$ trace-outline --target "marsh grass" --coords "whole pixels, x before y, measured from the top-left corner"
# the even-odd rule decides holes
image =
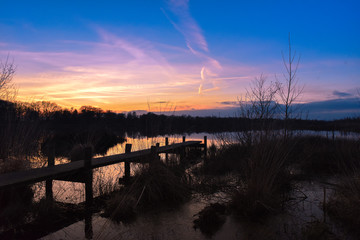
[[[41,130],[39,128],[38,123],[20,122],[22,121],[16,122],[10,121],[5,123],[1,126],[0,135],[0,173],[10,172],[30,168],[30,159],[35,156],[39,156],[39,140],[42,134]]]
[[[149,165],[142,167],[135,175],[130,186],[123,188],[110,199],[105,210],[105,215],[116,221],[126,221],[133,218],[138,211],[149,210],[153,208],[170,207],[179,205],[189,199],[191,195],[190,180],[186,173],[174,167],[170,168],[160,161]]]
[[[207,174],[217,175],[221,175],[232,172],[239,172],[243,169],[245,162],[251,151],[251,147],[240,144],[233,144],[229,145],[224,145],[218,148],[215,147],[215,145],[210,146],[209,151],[209,155],[208,159],[203,166],[201,170],[202,173]]]
[[[19,109],[21,107],[14,103],[11,103],[11,107],[5,110],[0,118],[0,174],[22,170],[31,168],[31,158],[39,156],[39,140],[42,134],[37,121],[24,121],[21,116]],[[30,186],[22,186],[3,189],[0,190],[0,227],[4,227],[15,226],[24,222],[29,216],[34,193]]]
[[[333,219],[337,220],[347,229],[356,234],[360,234],[360,228],[359,230],[360,222],[360,172],[358,168],[354,171],[347,170],[347,175],[343,176],[340,182],[337,186],[335,193],[331,197],[328,204],[328,211],[330,215]]]
[[[30,211],[32,204],[33,197],[33,193],[32,189],[28,186],[13,188],[4,189],[0,190],[0,230],[2,226],[6,228],[16,226],[25,222],[30,215]]]
[[[207,206],[203,209],[197,214],[196,213],[197,218],[193,221],[195,231],[198,227],[204,235],[205,234],[208,237],[210,237],[216,233],[222,226],[225,223],[226,219],[227,210],[227,206],[218,203],[214,203]]]
[[[232,200],[232,207],[238,215],[251,218],[256,218],[281,211],[284,199],[283,198],[283,191],[291,188],[287,186],[289,184],[289,180],[285,163],[289,154],[289,149],[284,148],[284,141],[281,139],[266,139],[259,142],[254,146],[243,170],[244,184],[234,193]]]
[[[302,229],[302,239],[307,240],[333,240],[338,239],[330,230],[329,226],[325,223],[321,221],[317,220],[313,220],[315,221],[308,222]]]
[[[291,163],[295,165],[304,174],[310,177],[328,176],[342,173],[344,168],[348,168],[354,165],[354,166],[359,167],[360,163],[357,158],[360,156],[360,142],[355,139],[341,139],[341,138],[333,140],[325,137],[315,136],[300,136],[290,139],[290,142],[293,146],[290,156]]]

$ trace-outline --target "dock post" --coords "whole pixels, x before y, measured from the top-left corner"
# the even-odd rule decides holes
[[[165,156],[165,158],[167,165],[169,161],[168,157],[168,153],[166,151]],[[169,144],[168,137],[166,137],[165,140],[165,146],[168,146]]]
[[[86,147],[84,150],[84,158],[85,156],[84,163],[84,168],[86,172],[86,182],[85,186],[86,196],[86,204],[92,204],[93,197],[93,193],[92,184],[93,179],[92,164],[91,165],[92,157],[92,148],[90,147]]]
[[[184,161],[186,153],[185,147],[183,147],[182,149],[181,147],[180,158],[180,162],[182,163]],[[182,139],[183,143],[186,142],[186,136],[183,136]]]
[[[204,136],[204,162],[206,162],[207,158],[207,136]]]
[[[150,156],[151,154],[150,159],[150,165],[151,165],[159,161],[159,157],[157,153],[159,145],[160,144],[156,144],[156,146],[151,146],[151,150],[149,151],[151,151]]]
[[[326,206],[327,208],[326,203],[326,188],[324,185],[323,190],[323,222],[326,223],[326,209],[327,211]]]
[[[186,152],[185,147],[182,147],[180,150],[180,163],[182,164],[185,158]],[[186,136],[184,136],[183,135],[182,140],[183,143],[186,142]]]
[[[48,149],[48,167],[51,167],[55,165],[55,148],[54,144],[51,144]],[[47,180],[46,181],[46,200],[53,200],[53,190],[52,192],[53,184],[53,179],[51,178]]]
[[[131,175],[130,168],[130,162],[124,162],[125,174],[124,178],[125,182],[125,184],[129,184],[130,176]],[[125,153],[129,153],[131,152],[132,144],[126,144],[125,149]]]
[[[92,184],[93,180],[92,163],[91,164],[92,158],[92,148],[87,146],[84,150],[84,168],[86,176],[85,187],[85,196],[86,200],[85,205],[85,237],[88,239],[92,239],[93,235],[92,222],[92,213],[93,195],[93,191]]]

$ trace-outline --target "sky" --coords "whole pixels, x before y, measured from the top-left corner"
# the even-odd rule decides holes
[[[22,101],[51,101],[68,108],[90,105],[118,112],[136,110],[155,111],[159,112],[220,110],[228,108],[244,96],[252,81],[263,73],[269,82],[282,79],[286,71],[282,61],[282,54],[287,55],[289,46],[288,38],[290,33],[292,50],[300,59],[297,75],[298,84],[305,87],[297,103],[307,104],[341,102],[346,106],[347,100],[353,102],[358,97],[357,90],[360,86],[360,3],[356,1],[278,1],[186,0],[80,1],[24,1],[0,1],[0,60],[11,59],[17,67],[14,82],[18,89],[18,99]],[[345,111],[339,105],[330,111]]]

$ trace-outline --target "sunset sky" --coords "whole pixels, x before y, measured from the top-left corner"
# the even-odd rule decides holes
[[[287,55],[288,47],[288,34],[291,34],[292,47],[301,58],[298,73],[298,82],[306,86],[300,101],[304,103],[351,99],[356,97],[356,89],[360,87],[360,3],[356,1],[256,1],[206,0],[96,1],[15,1],[0,2],[0,58],[3,62],[8,55],[18,68],[14,80],[18,88],[18,99],[28,101],[46,100],[55,102],[62,106],[78,108],[83,105],[90,105],[116,111],[145,110],[152,111],[215,109],[228,107],[245,93],[245,89],[255,77],[264,74],[269,81],[274,81],[276,74],[280,79],[285,71],[282,61],[282,51]]]

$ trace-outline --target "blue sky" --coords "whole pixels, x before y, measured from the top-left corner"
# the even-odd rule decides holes
[[[298,82],[306,86],[299,103],[323,102],[335,99],[354,99],[357,95],[356,89],[360,87],[360,13],[360,4],[356,1],[196,1],[158,1],[2,1],[0,20],[0,59],[4,60],[8,54],[17,66],[15,81],[19,88],[19,100],[50,100],[67,107],[73,106],[92,105],[117,111],[142,110],[159,110],[159,102],[166,102],[168,107],[185,110],[219,109],[224,107],[220,102],[233,101],[244,95],[249,84],[255,77],[263,73],[270,82],[285,71],[282,62],[282,52],[287,53],[289,32],[291,36],[292,49],[301,57],[298,73]]]

